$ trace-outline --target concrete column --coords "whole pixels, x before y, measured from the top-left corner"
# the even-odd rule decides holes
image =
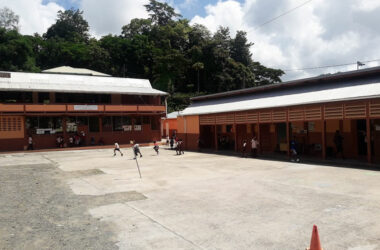
[[[286,123],[286,130],[287,146],[287,155],[290,156],[290,125],[288,121]]]
[[[235,152],[239,151],[238,150],[237,134],[237,125],[235,124],[233,124],[234,138],[235,143],[234,148]]]
[[[217,125],[215,125],[214,128],[214,144],[216,145],[214,145],[216,152],[218,149],[218,145],[217,130]]]
[[[55,97],[55,93],[54,92],[50,92],[49,95],[49,103],[51,104],[56,102]]]
[[[256,124],[257,128],[257,137],[259,144],[259,150],[258,150],[261,154],[262,150],[262,145],[260,133],[260,123],[258,123]]]
[[[367,144],[367,159],[368,163],[371,163],[372,161],[371,143],[371,129],[370,120],[368,116],[366,119],[366,128]]]
[[[34,104],[37,104],[38,102],[38,92],[33,92],[32,95],[32,99]]]
[[[322,146],[321,144],[322,150],[322,159],[326,159],[326,124],[325,120],[322,120]]]

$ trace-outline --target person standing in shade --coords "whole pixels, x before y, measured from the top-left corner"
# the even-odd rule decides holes
[[[29,136],[28,139],[28,145],[27,150],[33,150],[34,149],[33,146],[33,140],[32,136]]]
[[[120,152],[121,156],[123,156],[123,153],[121,152],[119,144],[116,142],[115,145],[114,151],[114,155],[112,156],[116,156],[116,151]]]
[[[174,143],[174,138],[173,136],[170,140],[170,148],[173,149]]]
[[[291,159],[289,159],[293,162],[300,162],[300,158],[298,157],[297,148],[297,144],[295,136],[294,136],[292,140],[290,142],[290,155]]]
[[[253,137],[253,139],[251,141],[251,149],[252,157],[257,157],[257,150],[259,143],[257,139],[255,138],[257,137]]]
[[[136,156],[132,159],[136,159],[137,155],[140,154],[140,159],[142,156],[142,155],[139,148],[139,144],[135,143],[135,140],[134,142],[133,150],[134,152],[134,156]]]
[[[153,148],[157,154],[158,156],[159,154],[159,146],[157,141],[154,141],[154,147]]]
[[[342,135],[341,135],[339,130],[336,130],[334,137],[334,143],[336,147],[336,158],[340,152],[342,159],[345,159],[343,151],[343,139],[344,139]]]
[[[245,140],[243,141],[242,150],[242,157],[247,157],[247,152],[246,154],[247,150],[247,141]]]

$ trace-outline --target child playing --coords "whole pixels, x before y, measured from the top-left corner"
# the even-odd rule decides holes
[[[123,156],[123,153],[121,152],[119,144],[116,142],[115,145],[114,152],[114,156],[116,156],[116,151],[120,152],[121,156]]]

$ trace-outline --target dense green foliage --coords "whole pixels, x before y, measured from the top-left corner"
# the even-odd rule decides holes
[[[279,82],[283,71],[264,67],[259,62],[253,61],[250,49],[253,44],[248,42],[247,35],[244,31],[238,31],[234,37],[231,36],[228,28],[221,27],[214,35],[207,28],[198,24],[190,25],[188,19],[183,19],[168,4],[150,0],[150,4],[145,6],[151,17],[147,19],[134,19],[128,24],[122,27],[120,35],[108,35],[98,39],[90,38],[88,24],[79,10],[67,10],[63,12],[58,12],[58,19],[43,35],[25,36],[20,34],[15,30],[8,30],[0,27],[0,70],[23,71],[37,72],[41,70],[65,65],[75,67],[83,67],[121,77],[147,78],[151,80],[153,87],[170,93],[169,104],[170,111],[186,107],[189,103],[189,97],[197,95],[231,90]]]

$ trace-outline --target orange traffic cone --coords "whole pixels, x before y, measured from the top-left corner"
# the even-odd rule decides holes
[[[309,250],[323,250],[321,246],[318,230],[316,225],[313,225],[312,237],[311,238],[310,246]]]

